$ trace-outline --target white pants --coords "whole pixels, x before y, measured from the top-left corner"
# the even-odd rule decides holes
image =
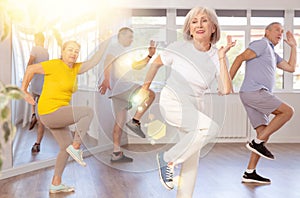
[[[179,143],[177,143],[164,154],[164,160],[168,162],[172,162],[176,165],[182,162],[182,166],[180,174],[180,179],[178,185],[177,197],[184,198],[192,197],[196,180],[200,153],[203,147],[214,140],[219,129],[218,125],[210,118],[201,112],[202,104],[201,99],[189,96],[179,95],[175,93],[167,87],[164,87],[161,93],[160,100],[161,111],[163,116],[169,124],[178,127],[181,131]]]

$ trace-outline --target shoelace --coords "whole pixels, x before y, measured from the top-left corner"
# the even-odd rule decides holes
[[[81,160],[83,160],[83,156],[82,158],[83,154],[83,152],[84,151],[80,150],[78,152],[80,159]]]
[[[173,177],[174,167],[169,165],[167,165],[166,172],[166,179],[169,181],[173,181]]]

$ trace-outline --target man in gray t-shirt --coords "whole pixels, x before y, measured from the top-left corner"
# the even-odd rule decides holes
[[[34,38],[35,45],[32,49],[30,53],[30,57],[27,65],[30,65],[38,63],[49,60],[49,55],[48,50],[44,48],[44,43],[45,39],[43,33],[40,32],[36,34],[35,33]],[[38,118],[36,109],[36,105],[32,105],[32,112],[31,121],[29,126],[29,130],[33,129],[36,123],[38,123],[38,127],[37,138],[35,143],[31,149],[32,153],[36,153],[40,151],[40,144],[42,140],[44,133],[44,127],[42,123],[41,122],[40,123]],[[44,81],[44,75],[40,74],[35,74],[30,84],[30,91],[32,95],[36,102],[37,104],[40,94],[41,94]]]
[[[240,97],[252,126],[256,131],[257,135],[258,136],[245,146],[252,152],[248,166],[242,178],[242,182],[271,183],[270,179],[259,176],[255,170],[259,160],[260,156],[270,159],[274,159],[273,155],[264,145],[268,140],[270,136],[285,124],[292,116],[294,112],[293,108],[272,94],[275,83],[276,68],[278,68],[288,72],[295,72],[297,51],[296,50],[297,44],[293,34],[289,31],[286,32],[286,36],[285,43],[289,45],[291,49],[289,60],[287,62],[283,59],[274,51],[274,47],[279,43],[283,35],[283,29],[281,24],[277,22],[273,22],[265,28],[265,35],[262,39],[251,42],[246,50],[236,57],[230,70],[232,80],[240,67],[243,61],[246,61],[246,68],[244,80],[239,93]],[[274,114],[274,118],[269,122],[269,115]]]

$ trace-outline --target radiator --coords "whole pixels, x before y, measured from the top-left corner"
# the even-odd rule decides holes
[[[221,129],[222,129],[218,135],[219,138],[247,138],[248,134],[247,132],[248,130],[248,121],[246,112],[242,104],[238,95],[239,94],[231,94],[233,95],[224,96],[226,97],[225,101],[224,99],[220,100],[214,100],[214,104],[213,106],[214,110],[214,114],[215,114],[219,115],[218,116],[219,123],[221,123],[223,119],[223,124],[220,124]],[[226,111],[225,115],[224,116],[224,111]],[[217,97],[222,97],[220,96],[214,96]]]

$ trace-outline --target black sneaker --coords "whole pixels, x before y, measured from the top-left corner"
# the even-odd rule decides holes
[[[125,156],[123,152],[120,152],[117,156],[114,152],[112,155],[111,160],[112,163],[118,163],[129,162],[133,162],[133,159],[129,157]]]
[[[242,178],[242,182],[245,183],[254,183],[269,184],[271,183],[271,180],[267,178],[262,177],[256,173],[256,170],[254,170],[253,173],[250,173],[244,172],[244,174]]]
[[[36,153],[40,152],[40,144],[39,143],[35,143],[32,147],[31,151],[32,153]]]
[[[264,142],[262,142],[259,144],[255,143],[255,142],[253,139],[252,142],[250,142],[247,144],[246,145],[247,148],[253,152],[267,159],[271,160],[275,159],[274,155],[264,146]]]
[[[174,167],[172,165],[168,165],[168,164],[163,158],[163,152],[157,154],[157,159],[159,174],[160,180],[163,185],[169,190],[173,189],[174,187],[173,179]]]
[[[144,138],[146,137],[142,130],[141,129],[140,123],[134,123],[131,119],[130,121],[126,123],[126,126],[132,131],[139,136],[139,137]]]

